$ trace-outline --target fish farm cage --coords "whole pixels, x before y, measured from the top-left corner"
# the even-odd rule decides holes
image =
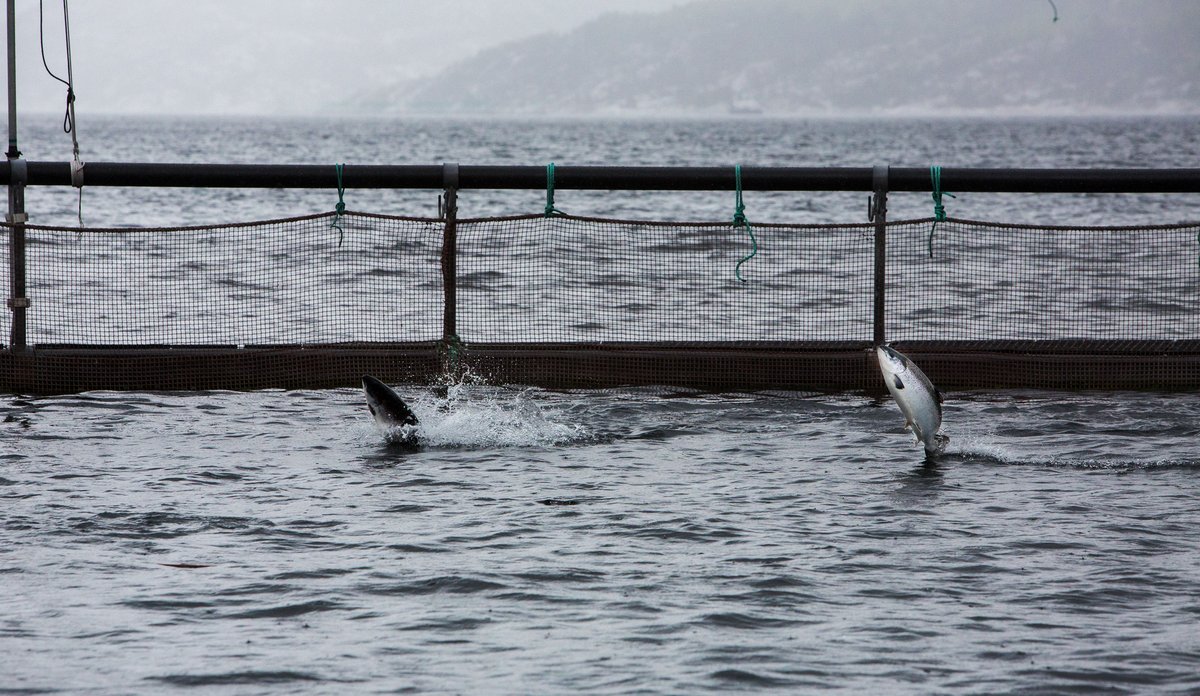
[[[881,167],[846,168],[712,167],[267,165],[87,163],[87,186],[425,189],[444,198],[437,217],[403,217],[340,211],[287,219],[196,227],[75,228],[29,225],[23,204],[26,186],[71,186],[79,172],[66,162],[28,162],[11,156],[0,171],[11,195],[0,279],[9,293],[0,331],[0,392],[40,394],[103,390],[181,390],[344,387],[369,373],[391,383],[436,384],[470,375],[487,383],[577,389],[647,386],[708,391],[882,392],[873,346],[886,342],[912,357],[941,389],[999,388],[1189,390],[1200,388],[1200,222],[1138,227],[1072,227],[1001,224],[955,219],[887,220],[889,192],[938,192],[928,169]],[[467,189],[703,191],[860,191],[869,196],[868,221],[861,224],[783,224],[622,220],[562,215],[548,202],[545,214],[479,218],[459,217],[458,192]],[[945,169],[939,183],[956,192],[1082,193],[1200,193],[1200,169]]]

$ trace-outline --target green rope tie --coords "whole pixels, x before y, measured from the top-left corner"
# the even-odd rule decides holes
[[[735,266],[735,276],[742,284],[747,282],[742,276],[740,270],[742,264],[756,256],[758,247],[751,225],[745,215],[742,191],[741,170],[740,164],[735,166],[736,200],[735,211],[732,222],[733,228],[744,228],[748,234],[752,245],[750,253],[740,259]]]
[[[931,227],[928,243],[928,254],[931,259],[933,256],[933,239],[937,224],[939,222],[945,221],[947,218],[942,200],[943,195],[955,198],[954,194],[941,191],[941,167],[936,165],[930,167],[932,184],[932,197],[934,205],[934,221]]]
[[[457,379],[460,373],[461,358],[463,351],[463,346],[459,337],[457,334],[451,334],[446,341],[447,359],[447,367],[450,377]]]
[[[335,216],[331,224],[331,228],[336,229],[339,234],[339,238],[338,247],[341,247],[344,237],[344,232],[341,224],[341,220],[345,211],[344,195],[343,174],[344,164],[335,164],[336,177],[337,181],[338,202],[335,207]]]
[[[557,215],[566,215],[554,206],[554,175],[555,167],[554,163],[549,163],[546,168],[547,186],[547,199],[544,212],[544,217],[549,217]]]

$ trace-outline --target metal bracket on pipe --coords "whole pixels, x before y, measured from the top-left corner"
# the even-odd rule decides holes
[[[5,222],[11,225],[18,225],[28,223],[28,215],[23,209],[23,203],[19,202],[14,205],[19,211],[13,212],[14,200],[23,201],[23,190],[28,180],[28,168],[26,160],[19,158],[8,160],[10,171],[10,180],[9,184],[10,196],[9,202],[10,210],[5,216]],[[15,191],[18,195],[16,200],[13,196]]]
[[[453,212],[456,214],[456,196],[459,185],[459,165],[456,163],[443,163],[443,186],[445,197],[445,206],[443,206],[443,198],[440,194],[438,198],[438,217],[444,219],[453,211],[448,210],[452,205],[455,209]]]
[[[10,176],[9,175],[9,186],[25,186],[28,181],[28,170],[27,161],[19,157],[8,160]]]
[[[888,184],[890,165],[880,165],[873,167],[873,194],[868,197],[868,220],[873,222],[878,218],[886,220]]]
[[[31,305],[31,300],[27,297],[17,297],[15,298],[8,298],[6,301],[6,306],[11,309],[28,309]]]
[[[77,157],[70,162],[71,181],[71,185],[76,188],[82,188],[84,184],[84,164]]]

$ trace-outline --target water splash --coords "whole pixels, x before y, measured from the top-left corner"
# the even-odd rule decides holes
[[[968,433],[952,440],[944,455],[971,463],[1045,467],[1071,469],[1106,470],[1121,472],[1135,470],[1190,469],[1200,468],[1200,459],[1184,457],[1141,458],[1098,455],[1090,455],[1079,451],[1062,453],[1047,452],[1029,453],[999,441],[995,434],[974,434]]]
[[[402,394],[420,422],[419,429],[420,442],[424,447],[479,448],[560,446],[592,439],[591,430],[582,424],[570,422],[570,414],[546,400],[542,392],[532,389],[516,391],[490,386],[470,374],[433,390],[421,389],[403,390]]]
[[[944,454],[955,456],[960,456],[969,461],[978,461],[1010,464],[1021,463],[1022,456],[1011,448],[997,442],[992,437],[985,435],[967,433],[953,436]]]

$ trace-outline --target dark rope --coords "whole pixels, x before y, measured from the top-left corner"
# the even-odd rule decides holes
[[[447,356],[448,360],[447,368],[452,379],[458,379],[461,373],[460,369],[464,350],[461,340],[457,334],[451,334],[446,341]]]
[[[73,157],[71,164],[72,185],[79,189],[78,209],[77,214],[80,227],[83,228],[82,209],[82,194],[84,166],[80,159],[74,106],[76,99],[73,84],[72,54],[69,23],[69,13],[67,0],[63,0],[65,47],[67,66],[67,79],[58,76],[49,67],[45,52],[44,27],[44,8],[42,0],[39,0],[39,47],[44,68],[51,77],[67,86],[66,105],[63,122],[63,131],[71,136]]]
[[[338,201],[335,207],[335,217],[330,227],[336,229],[339,234],[339,238],[338,247],[340,248],[344,239],[344,232],[341,223],[342,218],[345,212],[343,174],[344,164],[335,164],[338,197]]]
[[[735,266],[735,277],[742,283],[748,282],[741,276],[740,266],[757,255],[758,245],[751,226],[745,214],[745,209],[742,192],[741,169],[740,165],[735,165],[736,204],[732,224],[735,229],[741,227],[745,229],[749,235],[752,247],[750,253],[740,259]]]
[[[66,109],[63,124],[64,133],[72,133],[75,127],[72,107],[75,101],[75,96],[71,82],[55,74],[49,67],[45,52],[44,31],[44,14],[43,1],[39,0],[39,43],[43,65],[47,73],[56,80],[67,86]],[[70,47],[68,43],[67,48],[68,57],[70,54]]]
[[[41,55],[43,64],[48,74],[52,77],[70,88],[70,83],[66,80],[58,76],[49,68],[44,49],[44,28],[43,5],[42,0],[39,0],[39,39],[41,47]]]
[[[949,196],[955,198],[953,194],[941,191],[941,166],[934,165],[930,167],[931,174],[932,192],[932,196],[934,204],[934,221],[931,227],[928,243],[928,254],[931,259],[933,256],[933,239],[937,224],[939,222],[945,221],[947,218],[942,200],[943,195]]]
[[[566,214],[556,208],[554,204],[555,174],[555,167],[554,163],[549,163],[546,168],[547,184],[547,197],[544,212],[544,217],[550,217],[556,215],[564,215]]]

